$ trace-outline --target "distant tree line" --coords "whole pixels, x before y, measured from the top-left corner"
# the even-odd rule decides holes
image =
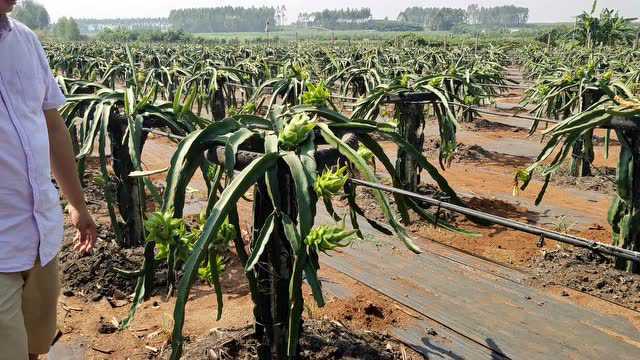
[[[18,4],[10,15],[30,28],[37,31],[41,34],[45,34],[48,32],[54,37],[63,40],[80,40],[81,38],[77,22],[73,18],[67,17],[62,17],[53,25],[50,24],[50,16],[44,6],[32,0],[25,0]]]
[[[331,30],[364,30],[387,31],[423,31],[423,26],[421,25],[385,19],[372,19],[372,14],[369,8],[352,9],[348,8],[344,9],[338,9],[332,10],[326,9],[318,12],[300,13],[296,25],[306,27],[319,27]]]
[[[115,42],[133,42],[137,41],[144,42],[179,42],[194,41],[194,36],[181,30],[168,30],[164,31],[160,30],[145,29],[139,30],[130,30],[123,28],[117,28],[115,29],[107,28],[96,34],[96,39],[104,41]]]
[[[369,8],[352,9],[351,8],[331,10],[327,9],[318,12],[304,13],[299,14],[298,21],[298,25],[309,26],[316,26],[334,30],[342,30],[361,29],[372,18],[372,14]]]
[[[474,25],[492,25],[515,26],[515,27],[524,25],[528,22],[529,16],[529,9],[525,7],[520,7],[512,5],[485,8],[474,4],[469,6],[466,11],[467,15],[467,23]]]
[[[409,7],[399,14],[398,20],[424,26],[427,29],[437,31],[447,31],[459,25],[463,24],[493,26],[516,27],[524,25],[528,22],[529,12],[528,8],[515,6],[481,7],[475,4],[469,6],[466,10],[458,8],[414,7]]]
[[[270,7],[249,7],[251,8],[226,6],[225,7],[180,9],[171,11],[168,19],[173,28],[182,30],[193,33],[232,32],[264,32],[267,28],[271,29],[277,25],[276,16],[276,8]],[[279,12],[279,21],[281,21],[281,12]]]
[[[146,30],[168,30],[171,26],[167,18],[127,18],[123,19],[119,18],[111,19],[99,19],[85,18],[76,20],[78,24],[81,33],[86,34],[99,32],[106,29]]]
[[[284,6],[251,8],[227,6],[223,7],[178,9],[171,11],[168,18],[83,19],[79,19],[78,23],[81,33],[97,33],[108,29],[113,30],[127,30],[135,34],[139,32],[144,33],[155,30],[160,31],[179,30],[194,33],[229,32],[264,32],[268,27],[271,31],[277,26],[285,25],[286,17],[286,7]]]
[[[53,25],[52,32],[53,36],[59,39],[71,41],[80,40],[81,36],[79,28],[77,22],[73,18],[69,17],[62,17]]]
[[[406,9],[398,15],[398,20],[410,23],[423,25],[428,30],[440,31],[451,30],[455,25],[466,23],[466,11],[463,9],[449,8],[445,7],[441,8],[431,7],[426,8],[418,7],[411,7]]]
[[[21,22],[33,30],[40,30],[48,28],[50,24],[50,17],[45,7],[31,0],[26,0],[21,2],[16,6],[11,14],[12,17]]]

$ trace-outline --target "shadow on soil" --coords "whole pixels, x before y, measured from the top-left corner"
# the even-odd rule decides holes
[[[437,358],[444,358],[456,360],[464,360],[465,358],[445,348],[441,347],[430,341],[430,338],[424,337],[420,340],[422,340],[424,347],[419,346],[417,347],[420,353],[425,356],[426,359]],[[504,360],[509,359],[495,342],[493,339],[487,338],[485,341],[487,345],[483,345],[488,348],[491,352],[491,360]]]
[[[450,350],[439,346],[432,342],[427,337],[423,337],[422,340],[424,347],[420,346],[416,346],[417,350],[424,355],[426,359],[435,358],[447,358],[455,360],[464,360],[465,358],[456,354]]]
[[[249,294],[249,288],[243,267],[240,262],[234,254],[231,254],[229,259],[225,267],[225,271],[222,275],[220,280],[223,294],[228,296],[232,299],[241,298]],[[191,297],[194,299],[214,295],[215,291],[212,287],[204,285],[206,286],[193,286],[191,293]]]
[[[520,168],[528,166],[532,163],[533,159],[529,157],[501,153],[487,150],[477,145],[471,145],[459,144],[455,156],[455,161],[467,161],[480,162],[489,165],[496,165],[511,168],[513,167]]]
[[[473,209],[489,213],[498,216],[511,219],[523,220],[529,223],[537,223],[540,218],[540,213],[534,212],[522,207],[518,207],[515,205],[505,201],[497,199],[493,199],[473,197],[466,202],[467,206]]]

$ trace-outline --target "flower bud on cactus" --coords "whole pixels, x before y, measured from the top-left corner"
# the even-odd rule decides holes
[[[293,63],[292,68],[293,72],[296,78],[300,80],[308,80],[310,77],[309,71],[308,71],[303,67],[299,65]]]
[[[316,124],[305,113],[294,115],[279,135],[279,142],[282,148],[286,150],[292,150],[304,141],[305,141],[311,131],[315,128]]]
[[[331,93],[322,82],[316,86],[312,84],[308,84],[308,89],[303,95],[303,104],[308,105],[319,107],[325,107],[331,97]]]
[[[210,266],[206,266],[198,268],[198,276],[201,280],[206,281],[211,284],[214,282],[214,278]],[[216,255],[215,258],[216,264],[213,264],[216,268],[218,274],[224,273],[225,267],[224,259],[221,255]]]
[[[345,166],[338,169],[334,172],[330,170],[325,170],[322,175],[317,178],[315,184],[315,190],[319,197],[329,197],[334,195],[340,192],[343,188],[345,184],[348,179],[347,171],[347,167]]]
[[[442,76],[438,76],[440,77],[436,77],[430,80],[429,85],[433,87],[438,88],[442,86],[444,79]]]
[[[405,73],[400,80],[400,85],[405,88],[408,88],[410,79],[409,75]]]
[[[550,89],[551,90],[549,86],[545,84],[540,84],[537,88],[537,92],[542,96],[546,96],[550,93]]]
[[[521,169],[516,172],[514,179],[513,191],[512,192],[513,196],[517,196],[519,193],[520,182],[525,183],[529,182],[531,178],[531,172],[525,169]]]
[[[137,75],[137,79],[136,80],[138,84],[143,84],[146,79],[146,75],[144,71],[138,71],[136,75]]]
[[[313,247],[320,251],[325,252],[333,250],[339,247],[345,247],[350,245],[352,236],[355,232],[354,230],[349,231],[344,228],[344,226],[339,226],[321,225],[321,226],[314,228],[305,239],[305,244],[310,247]]]
[[[223,244],[227,243],[231,241],[236,237],[237,233],[234,225],[229,223],[227,219],[220,227],[216,236],[216,242],[219,244]]]
[[[168,258],[169,256],[169,245],[161,243],[156,243],[155,250],[156,248],[155,260],[164,260]]]
[[[368,164],[372,159],[373,161],[374,156],[373,152],[368,148],[365,146],[361,144],[360,145],[357,152],[360,157],[362,157]]]
[[[467,105],[471,106],[472,105],[478,105],[479,103],[479,99],[476,97],[469,95],[468,95],[464,97],[464,104]]]
[[[249,102],[242,106],[240,113],[243,114],[255,114],[256,110],[257,110],[257,106],[255,103],[251,102]]]
[[[145,223],[145,228],[147,231],[147,241],[154,241],[158,244],[174,244],[176,236],[181,236],[184,232],[184,220],[174,218],[172,209],[164,212],[155,212],[149,217]]]

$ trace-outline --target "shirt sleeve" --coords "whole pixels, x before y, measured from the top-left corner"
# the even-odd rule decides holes
[[[36,39],[35,47],[38,53],[40,64],[42,68],[42,73],[44,78],[45,90],[45,94],[42,106],[43,110],[59,109],[64,104],[66,100],[51,70],[45,53],[40,41]]]

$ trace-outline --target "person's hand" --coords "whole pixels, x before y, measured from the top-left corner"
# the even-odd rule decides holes
[[[79,210],[72,206],[69,206],[68,209],[72,224],[77,230],[75,241],[74,250],[86,254],[90,253],[94,247],[97,237],[97,228],[93,219],[86,208],[81,210]]]

